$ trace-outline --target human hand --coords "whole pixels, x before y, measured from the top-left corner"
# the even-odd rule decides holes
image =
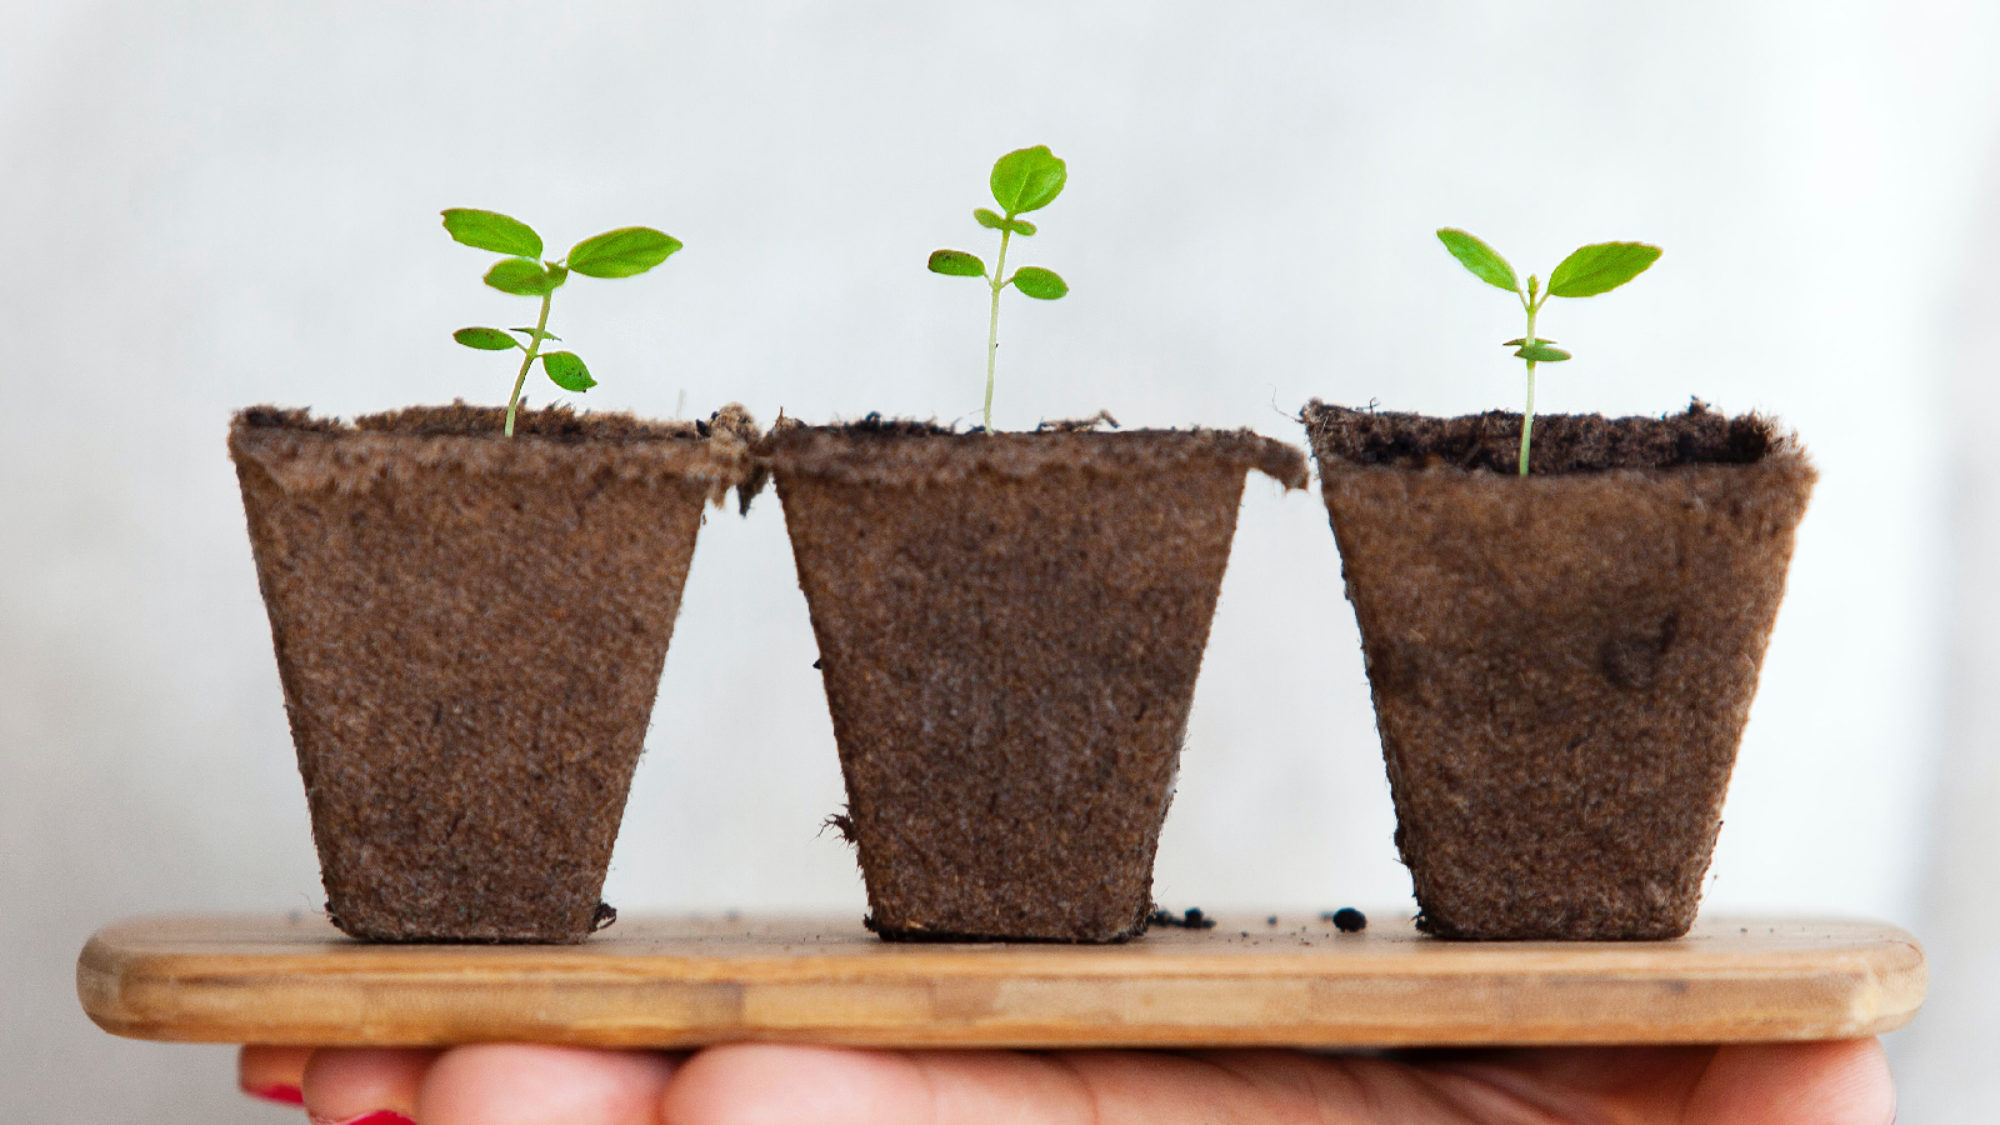
[[[245,1091],[300,1090],[314,1121],[375,1125],[864,1125],[980,1125],[984,1123],[1110,1125],[1242,1122],[1325,1125],[1557,1125],[1589,1122],[1755,1125],[1891,1125],[1895,1098],[1883,1053],[1876,1041],[1707,1047],[1562,1048],[1403,1053],[1389,1057],[1274,1050],[1162,1051],[876,1051],[753,1043],[714,1047],[690,1055],[519,1045],[480,1045],[434,1050],[244,1048],[239,1075]]]

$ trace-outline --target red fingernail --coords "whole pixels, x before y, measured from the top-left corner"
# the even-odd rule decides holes
[[[282,1084],[273,1084],[256,1088],[245,1087],[243,1091],[251,1096],[276,1103],[294,1106],[302,1106],[304,1102],[301,1089],[298,1085]]]
[[[386,1110],[378,1110],[347,1119],[339,1120],[314,1116],[308,1118],[316,1125],[417,1125],[412,1119],[397,1112]]]

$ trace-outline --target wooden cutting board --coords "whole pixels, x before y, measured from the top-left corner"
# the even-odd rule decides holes
[[[1652,943],[1453,943],[1417,935],[1406,918],[1377,913],[1364,933],[1344,936],[1316,915],[1224,915],[1213,930],[1157,929],[1124,946],[881,943],[851,917],[629,918],[578,946],[378,945],[346,939],[316,914],[147,917],[101,929],[81,951],[77,990],[90,1017],[113,1034],[156,1040],[335,1045],[435,1045],[502,1040],[627,1047],[678,1047],[745,1039],[888,1046],[1034,1047],[1369,1046],[1670,1043],[1830,1039],[1872,1035],[1904,1025],[1919,1008],[1927,982],[1924,954],[1913,936],[1887,924],[1836,920],[1706,919],[1684,940]]]

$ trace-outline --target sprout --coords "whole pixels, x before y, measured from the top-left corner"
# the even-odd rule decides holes
[[[1598,295],[1626,284],[1649,267],[1663,254],[1659,247],[1633,242],[1614,242],[1585,245],[1567,256],[1550,275],[1547,292],[1540,292],[1538,277],[1530,276],[1524,293],[1510,264],[1487,244],[1463,230],[1444,228],[1436,232],[1446,248],[1476,278],[1517,295],[1527,315],[1526,330],[1522,337],[1507,341],[1503,346],[1514,348],[1513,355],[1526,361],[1527,394],[1519,456],[1519,475],[1528,476],[1534,409],[1535,370],[1538,363],[1567,361],[1572,354],[1536,336],[1536,315],[1551,296],[1577,298]]]
[[[1044,208],[1056,199],[1066,184],[1066,164],[1043,145],[1009,152],[996,162],[989,178],[992,194],[1004,215],[982,207],[974,210],[974,219],[983,227],[1000,231],[1000,246],[994,270],[989,274],[980,258],[965,251],[941,249],[930,254],[927,268],[942,275],[985,278],[991,291],[983,429],[992,434],[992,406],[1000,294],[1009,284],[1028,297],[1053,301],[1067,294],[1068,286],[1055,272],[1037,267],[1021,267],[1011,277],[1005,274],[1006,257],[1011,236],[1033,237],[1038,227],[1016,216]]]
[[[571,351],[540,352],[543,342],[561,340],[547,330],[552,296],[572,272],[597,278],[619,278],[643,274],[683,247],[679,241],[650,227],[627,227],[594,236],[575,245],[563,260],[538,261],[543,249],[542,238],[529,226],[508,216],[488,211],[459,208],[443,211],[443,224],[454,240],[471,247],[508,255],[485,274],[485,284],[506,293],[542,299],[536,326],[506,329],[467,327],[452,333],[457,343],[479,350],[502,351],[520,348],[525,353],[508,401],[504,433],[513,436],[517,409],[526,377],[538,357],[548,377],[561,389],[581,393],[597,384],[581,358]]]

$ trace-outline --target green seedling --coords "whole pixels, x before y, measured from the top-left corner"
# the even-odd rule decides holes
[[[999,252],[991,274],[979,257],[964,251],[941,249],[931,253],[927,266],[932,272],[949,276],[978,277],[986,280],[991,290],[983,428],[992,434],[992,407],[1000,295],[1010,285],[1029,298],[1053,301],[1066,295],[1069,286],[1052,271],[1037,267],[1022,267],[1009,277],[1004,270],[1011,236],[1030,237],[1037,233],[1036,225],[1017,216],[1046,207],[1056,199],[1066,184],[1066,164],[1043,145],[1009,152],[997,160],[990,175],[990,190],[1002,213],[979,207],[972,215],[981,227],[1000,231]]]
[[[682,242],[647,226],[622,228],[589,238],[575,245],[563,259],[542,262],[543,240],[532,228],[511,217],[490,211],[456,208],[442,211],[444,227],[455,241],[472,247],[507,255],[484,275],[484,284],[511,295],[541,298],[540,312],[534,328],[465,327],[452,334],[457,343],[479,350],[500,351],[519,349],[525,352],[508,401],[504,433],[513,436],[518,405],[527,375],[538,358],[551,381],[564,390],[581,393],[597,384],[581,358],[567,350],[541,352],[544,341],[561,341],[547,330],[553,292],[564,284],[571,272],[597,278],[623,278],[645,273],[682,248]]]
[[[1503,346],[1515,349],[1512,354],[1526,362],[1527,393],[1519,455],[1519,475],[1528,476],[1534,409],[1535,377],[1537,363],[1569,361],[1571,353],[1536,335],[1536,316],[1550,297],[1582,298],[1597,295],[1622,286],[1650,267],[1663,254],[1659,247],[1633,242],[1609,242],[1583,246],[1566,257],[1551,274],[1546,292],[1539,290],[1539,278],[1530,275],[1524,293],[1510,264],[1487,244],[1463,230],[1446,228],[1436,231],[1447,250],[1478,279],[1516,295],[1526,313],[1526,331],[1522,337],[1507,341]]]

